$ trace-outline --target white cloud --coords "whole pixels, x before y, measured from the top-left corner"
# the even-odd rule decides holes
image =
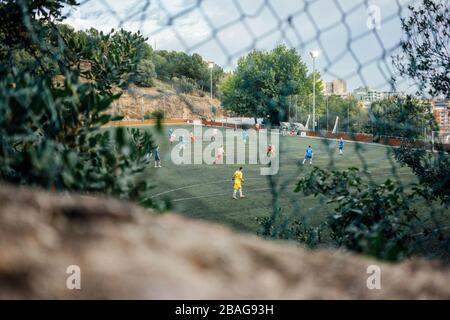
[[[197,0],[150,0],[144,1],[104,0],[96,1],[88,0],[75,10],[71,11],[66,22],[78,29],[96,28],[106,32],[114,28],[121,27],[133,31],[139,30],[148,37],[151,45],[156,43],[157,49],[176,50],[199,53],[207,59],[212,59],[226,68],[232,68],[237,60],[237,54],[242,55],[254,48],[269,50],[279,43],[284,43],[304,50],[300,53],[307,64],[311,63],[307,52],[314,48],[320,48],[324,53],[317,61],[317,68],[322,71],[326,68],[331,71],[323,77],[330,79],[339,74],[345,75],[355,73],[360,66],[352,57],[349,48],[353,48],[359,61],[367,61],[371,58],[381,59],[384,49],[367,32],[366,22],[367,16],[367,5],[374,4],[381,8],[382,19],[397,13],[397,2],[382,0],[362,1],[340,1],[320,0],[310,3],[306,12],[304,2],[288,0],[274,0],[267,3],[261,0],[206,0],[198,2]],[[378,33],[385,47],[391,47],[399,41],[401,33],[399,20],[397,16],[394,20],[384,24]],[[370,86],[387,82],[380,70],[371,66],[363,65],[365,71],[364,79]],[[361,85],[361,79],[356,76],[348,80],[350,89]],[[365,35],[349,47],[348,40],[356,39],[360,35]],[[338,26],[330,30],[325,28],[338,22]],[[292,24],[288,24],[288,16],[297,13],[291,20]],[[343,52],[343,58],[330,64]],[[347,12],[344,18],[338,7]],[[410,0],[401,0],[403,6]]]

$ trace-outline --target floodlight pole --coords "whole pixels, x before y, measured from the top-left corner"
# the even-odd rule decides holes
[[[328,122],[329,115],[328,108],[328,95],[326,98],[326,128],[327,132],[329,131]]]
[[[208,62],[208,67],[210,70],[210,111],[212,114],[212,108],[213,90],[213,73],[214,63],[211,61]]]
[[[210,93],[211,103],[212,103],[213,95],[212,88],[213,84],[213,80],[212,78],[213,74],[213,70],[211,67],[210,78]]]
[[[349,133],[349,104],[351,103],[348,103],[347,106],[347,133]]]
[[[316,101],[315,96],[315,81],[315,58],[313,55],[313,131],[316,131],[315,113],[315,105]]]
[[[315,76],[315,61],[318,56],[318,52],[316,49],[315,51],[311,51],[310,54],[312,58],[313,62],[313,131],[316,131],[315,111],[316,100],[315,93],[315,87],[316,83]]]

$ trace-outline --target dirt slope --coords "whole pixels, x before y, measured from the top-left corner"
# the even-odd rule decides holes
[[[173,87],[157,80],[155,87],[147,88],[132,86],[127,90],[125,90],[119,100],[115,102],[111,108],[110,112],[115,112],[124,116],[126,120],[131,119],[142,119],[142,117],[153,112],[158,111],[165,112],[165,119],[192,119],[221,117],[224,111],[221,107],[219,100],[213,98],[212,102],[207,94],[203,93],[203,98],[199,92],[191,94],[178,94]],[[211,104],[215,107],[216,113],[211,112]]]
[[[269,242],[254,237],[236,234],[221,226],[186,219],[175,214],[155,215],[131,204],[108,199],[63,195],[57,195],[0,185],[0,298],[148,298],[152,299],[243,298],[286,298],[291,299],[330,298],[334,299],[369,298],[450,298],[450,270],[424,261],[411,261],[396,265],[381,263],[366,258],[333,251],[318,251],[312,252],[284,243]],[[78,265],[81,269],[81,290],[67,290],[66,285],[67,276],[66,270],[69,265]],[[366,285],[367,267],[374,264],[381,268],[381,290],[369,290]]]

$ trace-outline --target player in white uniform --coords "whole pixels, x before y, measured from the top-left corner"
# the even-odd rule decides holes
[[[225,153],[223,146],[220,146],[217,151],[217,153],[214,161],[213,164],[215,164],[219,163],[223,161],[223,156]]]

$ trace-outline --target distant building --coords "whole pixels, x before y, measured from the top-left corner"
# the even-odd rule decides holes
[[[347,88],[347,84],[345,80],[337,79],[330,82],[326,82],[324,87],[325,95],[331,95],[346,96],[348,95]]]
[[[446,99],[434,99],[436,100],[431,100],[432,111],[437,122],[440,128],[440,131],[450,131],[450,114],[449,116],[450,110],[450,100]]]
[[[332,83],[332,88],[333,94],[338,95],[345,96],[348,94],[347,89],[347,84],[345,80],[333,80]]]
[[[359,87],[353,91],[353,96],[367,108],[369,108],[372,103],[376,101],[379,101],[385,98],[390,97],[398,96],[400,94],[396,92],[386,91],[380,91],[372,89],[366,86],[362,87]]]

